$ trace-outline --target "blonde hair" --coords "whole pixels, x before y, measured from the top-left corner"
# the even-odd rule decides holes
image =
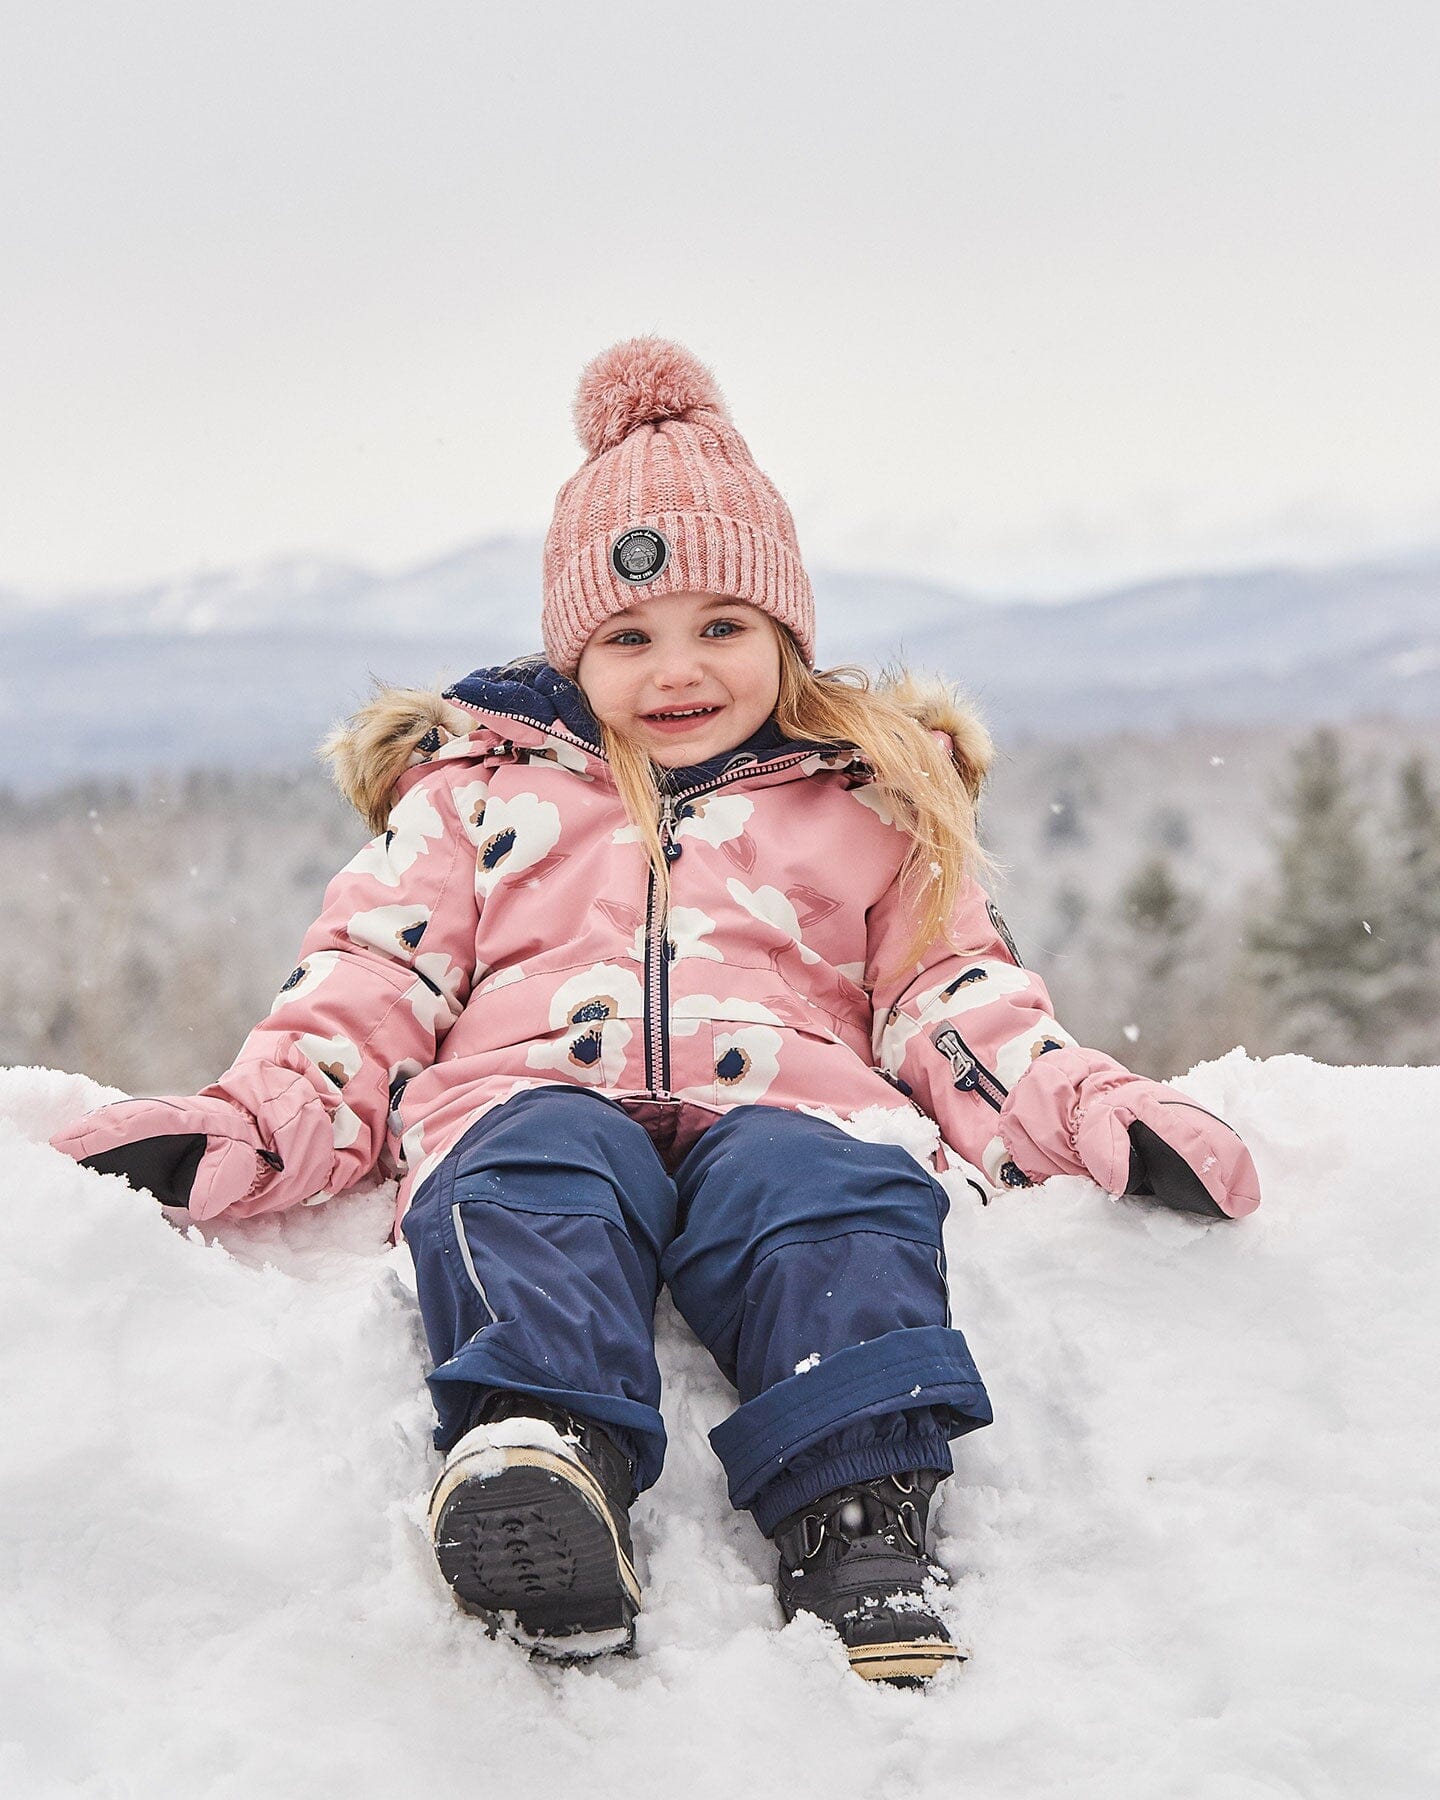
[[[837,748],[854,747],[872,772],[877,793],[910,844],[899,874],[901,896],[912,917],[912,936],[894,972],[917,959],[929,945],[948,941],[947,927],[967,877],[987,870],[991,863],[978,842],[975,803],[989,754],[988,738],[970,721],[971,739],[953,756],[903,702],[918,697],[922,685],[903,675],[884,677],[878,686],[858,667],[812,671],[788,629],[776,626],[780,647],[780,678],[774,720],[787,737]],[[668,874],[659,827],[662,796],[657,768],[639,744],[601,722],[601,740],[624,807],[647,850],[660,893],[668,894]]]

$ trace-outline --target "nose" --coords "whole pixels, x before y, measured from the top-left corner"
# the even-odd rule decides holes
[[[681,646],[663,652],[657,657],[651,671],[651,678],[656,688],[666,693],[682,691],[700,684],[704,677],[699,657],[689,647]]]

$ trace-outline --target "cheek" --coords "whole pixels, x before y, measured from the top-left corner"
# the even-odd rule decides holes
[[[779,647],[772,642],[760,647],[749,668],[746,699],[766,716],[773,710],[779,695]]]
[[[623,709],[625,683],[620,672],[597,661],[588,663],[583,656],[574,678],[596,719],[606,722],[613,720]]]

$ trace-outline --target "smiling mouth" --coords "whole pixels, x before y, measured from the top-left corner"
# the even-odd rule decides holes
[[[717,705],[682,709],[672,709],[640,715],[646,723],[661,723],[665,724],[704,720],[715,715],[720,709]]]

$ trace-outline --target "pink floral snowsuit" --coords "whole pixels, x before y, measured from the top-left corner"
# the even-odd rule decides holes
[[[1178,1169],[1207,1211],[1242,1213],[1259,1201],[1248,1157],[1232,1132],[1176,1095],[1073,1043],[981,887],[967,883],[944,942],[898,968],[912,932],[897,880],[908,846],[857,752],[769,739],[673,780],[660,824],[670,878],[668,900],[624,811],[577,688],[540,663],[471,675],[438,700],[391,694],[363,714],[344,760],[358,805],[384,827],[331,882],[293,972],[225,1075],[191,1100],[127,1101],[89,1116],[53,1140],[69,1153],[127,1173],[125,1145],[195,1144],[191,1214],[251,1214],[340,1194],[377,1171],[399,1176],[396,1221],[415,1253],[444,1448],[461,1431],[474,1387],[488,1383],[548,1394],[616,1429],[647,1486],[664,1451],[650,1321],[661,1275],[745,1402],[712,1434],[737,1504],[751,1505],[763,1526],[836,1483],[889,1469],[950,1465],[944,1438],[988,1421],[989,1402],[948,1310],[940,1232],[945,1193],[899,1145],[929,1145],[932,1168],[957,1167],[983,1199],[1056,1172],[1092,1172],[1117,1194],[1135,1181],[1138,1130],[1151,1132],[1161,1183]],[[574,1132],[573,1182],[601,1171],[627,1207],[519,1192],[561,1149],[561,1130]],[[855,1328],[819,1357],[796,1356],[787,1332],[844,1282]],[[947,718],[958,764],[973,789],[980,779],[964,719]],[[586,1377],[547,1376],[566,1332]],[[610,1108],[557,1106],[540,1092],[603,1096]],[[535,1294],[552,1306],[550,1336],[534,1324]],[[537,1228],[547,1212],[565,1256]]]

